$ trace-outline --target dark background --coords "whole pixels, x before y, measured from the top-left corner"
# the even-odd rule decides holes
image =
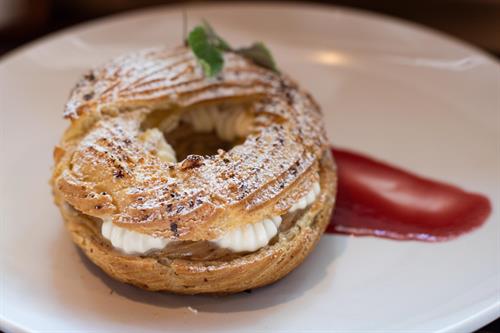
[[[455,36],[479,47],[500,58],[500,0],[442,0],[436,1],[426,0],[337,0],[335,1],[313,1],[315,2],[354,7],[381,13],[420,23]],[[193,1],[141,0],[0,0],[0,55],[24,43],[53,31],[78,23],[119,12],[150,6],[165,4],[188,3]],[[197,2],[210,2],[206,0]]]
[[[338,0],[336,1],[313,1],[322,3],[359,8],[393,16],[422,24],[454,36],[478,47],[500,59],[500,0],[450,0],[428,1],[406,0]],[[141,0],[0,0],[0,56],[15,48],[32,40],[52,32],[78,23],[124,11],[164,4],[190,3],[194,1]],[[500,332],[500,319],[477,331],[483,333]],[[210,1],[196,1],[205,3]]]

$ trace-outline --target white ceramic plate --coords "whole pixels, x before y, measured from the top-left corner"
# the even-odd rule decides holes
[[[489,196],[494,206],[493,214],[482,228],[453,241],[434,244],[392,241],[381,239],[325,236],[316,250],[297,270],[278,283],[251,293],[220,298],[206,297],[185,297],[146,292],[112,281],[80,255],[65,233],[60,215],[53,204],[48,183],[52,161],[52,148],[68,123],[61,118],[62,109],[71,87],[86,69],[124,52],[160,44],[175,46],[181,42],[181,13],[178,7],[159,8],[105,19],[58,33],[15,51],[0,61],[0,177],[1,230],[0,235],[1,285],[0,327],[8,331],[78,331],[129,332],[199,330],[224,331],[306,331],[310,330],[403,331],[471,331],[500,316],[500,66],[481,51],[420,27],[379,16],[345,9],[300,5],[219,5],[189,8],[190,26],[205,17],[229,40],[237,45],[263,39],[273,51],[280,67],[313,93],[323,107],[330,138],[335,144],[365,152],[434,178],[447,181]]]

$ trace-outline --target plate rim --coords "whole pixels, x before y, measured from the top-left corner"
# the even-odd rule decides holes
[[[104,24],[108,21],[118,20],[139,15],[146,15],[160,10],[164,10],[172,11],[193,8],[226,7],[247,7],[261,8],[284,7],[288,8],[292,7],[306,9],[322,9],[330,11],[336,10],[371,18],[388,21],[398,25],[403,25],[411,29],[419,31],[447,41],[453,43],[457,46],[468,49],[486,58],[500,69],[500,60],[496,59],[491,53],[467,41],[443,31],[427,26],[423,24],[387,14],[364,9],[335,4],[317,3],[309,3],[298,0],[286,0],[282,1],[274,0],[254,3],[247,0],[236,0],[229,2],[221,0],[216,0],[208,3],[198,2],[194,2],[186,4],[175,3],[149,6],[142,8],[132,9],[77,23],[49,33],[34,39],[24,44],[20,45],[0,56],[0,66],[4,66],[4,63],[26,50],[65,34],[93,25]]]
[[[488,52],[466,41],[422,24],[389,15],[352,7],[317,3],[309,3],[297,1],[274,1],[255,3],[247,1],[236,1],[232,2],[214,1],[209,3],[167,4],[151,6],[144,8],[128,10],[75,24],[40,37],[21,45],[6,53],[0,57],[0,68],[8,66],[10,60],[14,59],[30,49],[59,38],[67,34],[71,34],[92,26],[104,25],[117,20],[122,20],[136,16],[146,16],[159,10],[171,12],[183,9],[194,8],[198,9],[219,7],[220,8],[248,7],[257,9],[266,8],[276,8],[280,7],[308,10],[320,9],[324,10],[346,12],[352,15],[370,18],[380,21],[388,21],[396,25],[402,25],[409,29],[431,35],[439,40],[448,42],[482,56],[488,59],[491,65],[500,70],[500,61]],[[474,330],[482,327],[500,317],[500,297],[496,303],[491,304],[480,311],[437,331],[440,332],[451,332],[459,329]],[[34,332],[30,329],[10,320],[0,313],[0,327],[8,332]]]

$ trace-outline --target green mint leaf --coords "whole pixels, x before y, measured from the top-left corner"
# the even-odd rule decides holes
[[[235,52],[249,59],[259,66],[269,69],[273,71],[278,72],[274,59],[271,53],[267,47],[261,42],[253,43],[250,47],[240,48],[235,51]]]
[[[216,75],[222,70],[224,63],[223,52],[234,52],[254,62],[257,65],[269,69],[278,73],[277,67],[270,51],[262,42],[255,43],[248,47],[234,49],[222,38],[218,35],[208,22],[203,21],[203,24],[196,27],[190,32],[187,42],[195,55],[206,76],[211,77]]]
[[[223,69],[224,59],[221,50],[213,44],[206,30],[203,26],[196,26],[190,33],[188,37],[188,43],[205,73],[208,77],[212,77],[218,74]]]
[[[232,49],[230,45],[223,39],[218,35],[212,27],[207,21],[203,20],[203,28],[204,28],[209,40],[209,42],[217,48],[223,51],[231,51]]]

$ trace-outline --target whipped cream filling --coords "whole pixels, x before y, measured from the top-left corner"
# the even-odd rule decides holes
[[[249,224],[236,228],[214,241],[219,247],[228,249],[234,252],[251,252],[267,245],[269,242],[277,233],[282,220],[281,216],[275,216],[270,219],[266,219],[262,221],[253,224]]]
[[[101,231],[103,237],[110,241],[113,246],[118,249],[127,254],[143,254],[149,251],[163,249],[169,242],[168,238],[156,237],[144,234],[117,226],[112,222],[110,218],[107,218],[103,220]]]
[[[142,133],[139,139],[143,142],[145,149],[149,151],[153,151],[157,157],[163,161],[170,162],[177,162],[176,155],[174,150],[166,140],[162,132],[156,128],[151,128]]]
[[[289,211],[290,212],[294,212],[298,210],[306,208],[308,206],[313,203],[320,192],[321,191],[319,182],[315,182],[311,190],[291,207]]]
[[[272,238],[276,236],[282,221],[281,216],[275,216],[256,223],[241,226],[230,231],[212,242],[223,248],[228,249],[234,252],[253,252],[267,245]],[[118,249],[127,254],[144,254],[150,251],[163,249],[171,240],[161,237],[156,237],[123,228],[113,224],[110,218],[103,219],[103,220],[101,231],[103,237],[110,241],[113,246]],[[288,212],[293,212],[297,210],[305,208],[314,202],[320,192],[320,187],[319,182],[316,182],[310,191],[291,207]]]
[[[226,110],[223,106],[212,105],[201,108],[194,109],[184,114],[182,120],[191,124],[196,131],[201,132],[208,132],[215,131],[220,138],[224,140],[231,141],[239,137],[244,137],[248,135],[251,128],[251,125],[253,118],[243,106],[233,106],[230,110]]]

